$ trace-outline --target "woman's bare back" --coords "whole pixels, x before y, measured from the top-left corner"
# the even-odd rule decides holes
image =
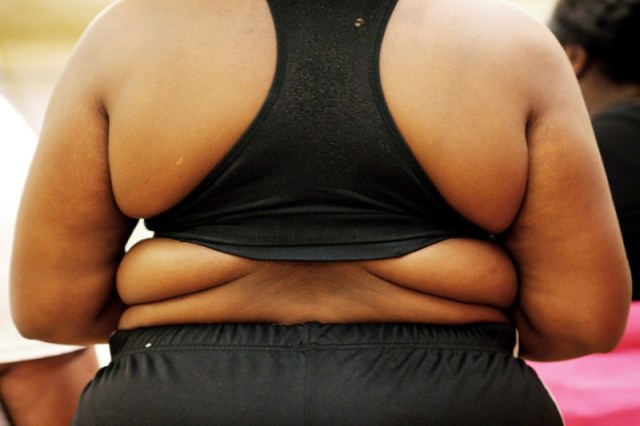
[[[119,325],[129,328],[160,323],[234,321],[306,322],[403,321],[454,323],[484,321],[507,321],[502,312],[512,303],[516,288],[516,274],[509,258],[494,244],[478,241],[447,241],[398,259],[362,262],[287,263],[249,261],[190,244],[163,240],[147,240],[125,257],[118,274],[118,287],[123,300],[130,306]],[[224,2],[213,3],[189,22],[177,12],[154,24],[174,29],[161,40],[138,40],[143,45],[155,46],[124,75],[108,86],[106,106],[110,119],[110,161],[115,197],[123,211],[137,218],[160,213],[184,197],[211,170],[248,127],[264,101],[273,79],[277,44],[271,16],[266,2],[239,2],[218,10]],[[468,70],[451,54],[452,42],[439,37],[438,11],[423,11],[423,22],[416,22],[411,2],[400,2],[389,23],[381,53],[381,79],[392,114],[412,150],[448,200],[474,221],[492,232],[501,232],[513,220],[525,190],[527,165],[526,136],[526,102],[496,90],[476,91],[475,85],[496,85],[481,67],[484,60],[466,56]],[[431,55],[413,55],[424,49]],[[457,108],[441,108],[445,102]],[[144,31],[156,38],[157,31]]]

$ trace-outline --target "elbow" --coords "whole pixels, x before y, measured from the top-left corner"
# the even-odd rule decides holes
[[[11,293],[11,306],[13,321],[16,328],[21,335],[28,339],[37,340],[58,344],[77,345],[88,345],[106,342],[116,327],[121,310],[121,302],[116,297],[100,305],[101,297],[96,297],[82,301],[78,297],[70,296],[70,291],[52,292],[41,294],[44,292],[31,291],[27,281],[13,279]]]
[[[86,330],[73,327],[67,327],[60,325],[54,326],[37,321],[19,321],[14,321],[17,329],[21,335],[27,339],[40,341],[57,344],[68,345],[75,345],[84,346],[108,342],[109,334],[101,335],[96,335]]]
[[[585,321],[586,325],[583,329],[583,339],[588,343],[592,353],[606,353],[615,349],[621,341],[626,331],[631,305],[631,282],[630,273],[627,273],[627,280],[621,280],[627,285],[620,285],[619,290],[617,292],[612,289],[610,292],[611,297],[608,304],[601,300],[601,305],[591,307],[594,314]]]
[[[630,278],[623,276],[619,279],[603,279],[596,291],[574,292],[570,297],[558,298],[554,301],[547,299],[529,306],[527,310],[517,307],[513,317],[515,325],[520,332],[522,357],[537,361],[559,361],[599,353],[606,353],[615,349],[621,341],[626,329],[631,303]],[[584,285],[584,289],[596,287]]]
[[[566,358],[573,358],[600,353],[607,353],[613,351],[618,345],[622,339],[624,332],[624,327],[602,327],[598,328],[592,328],[574,336],[573,340],[566,339],[571,348],[571,353],[567,353]]]
[[[51,325],[44,323],[36,318],[27,317],[27,316],[14,313],[13,318],[14,325],[18,331],[24,338],[32,340],[37,340],[54,343],[59,343],[56,338],[55,329],[52,329]]]
[[[571,358],[584,356],[599,353],[607,353],[613,351],[618,345],[622,339],[626,326],[626,314],[613,321],[605,324],[601,323],[576,331],[574,337],[573,341],[569,340],[572,344],[574,353]]]
[[[520,337],[521,357],[536,361],[561,361],[598,353],[608,353],[615,349],[621,341],[625,331],[628,313],[628,309],[623,308],[615,312],[609,312],[605,315],[593,315],[580,321],[565,320],[548,327],[521,322],[518,326]]]
[[[590,353],[607,353],[613,351],[621,341],[625,333],[627,322],[629,309],[627,307],[623,312],[610,322],[599,326],[592,327],[591,333],[588,340],[585,338]]]
[[[13,317],[14,325],[20,334],[27,339],[62,344],[69,343],[69,337],[62,333],[63,328],[59,327],[57,323],[46,318],[42,315],[34,315],[27,313],[13,311]]]
[[[50,343],[70,345],[88,345],[106,342],[112,331],[103,326],[102,329],[97,329],[92,323],[84,321],[71,319],[61,320],[61,315],[49,315],[44,312],[22,311],[16,309],[12,312],[15,327],[21,335],[27,339],[42,341]]]
[[[594,336],[587,337],[575,335],[551,336],[536,336],[532,333],[524,335],[521,331],[520,336],[520,356],[531,361],[546,362],[552,362],[572,359],[598,353],[605,353],[613,351],[621,339],[616,338],[613,339],[608,336],[604,339],[599,339]]]
[[[57,314],[51,311],[51,303],[47,304],[27,297],[19,292],[15,291],[11,295],[11,313],[14,325],[20,334],[27,339],[43,341],[53,343],[64,343],[64,336],[60,335],[64,328],[60,326],[60,320],[63,316],[58,312]]]

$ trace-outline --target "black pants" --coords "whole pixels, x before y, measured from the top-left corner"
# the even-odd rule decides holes
[[[100,371],[84,392],[74,424],[91,426],[106,425],[545,425],[562,425],[562,420],[556,406],[535,373],[522,361],[514,357],[515,331],[512,327],[498,324],[479,324],[460,326],[440,326],[416,324],[353,324],[343,325],[310,323],[301,325],[223,324],[166,326],[117,333],[111,338],[112,363]]]

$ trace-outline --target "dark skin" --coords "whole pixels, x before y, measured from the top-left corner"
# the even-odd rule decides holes
[[[630,279],[617,221],[586,109],[563,51],[544,27],[516,9],[501,3],[399,1],[389,23],[381,51],[381,81],[390,111],[414,155],[453,208],[499,238],[500,244],[470,239],[449,239],[399,258],[353,262],[272,262],[248,260],[187,243],[160,239],[144,240],[122,258],[135,218],[152,216],[169,208],[186,195],[237,141],[264,101],[272,79],[277,45],[267,5],[261,0],[225,1],[120,1],[94,23],[80,43],[54,93],[22,204],[13,263],[12,294],[16,322],[24,334],[58,342],[103,342],[113,329],[192,322],[263,321],[275,323],[393,321],[457,324],[480,322],[512,322],[520,331],[522,356],[540,360],[564,359],[613,348],[623,334],[630,298]]]
[[[19,426],[38,426],[42,425],[63,426],[70,425],[76,410],[82,391],[98,370],[98,363],[93,347],[61,355],[12,363],[0,364],[0,401],[12,424]]]

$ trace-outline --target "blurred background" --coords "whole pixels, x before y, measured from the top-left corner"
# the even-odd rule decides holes
[[[53,86],[77,40],[91,20],[114,0],[0,0],[0,92],[10,100],[19,111],[23,113],[33,128],[39,131],[47,101]],[[522,7],[541,20],[546,19],[555,0],[508,0]]]
[[[19,111],[23,113],[34,129],[39,130],[48,98],[55,83],[74,45],[83,31],[96,14],[114,0],[0,0],[0,92],[10,100]]]

